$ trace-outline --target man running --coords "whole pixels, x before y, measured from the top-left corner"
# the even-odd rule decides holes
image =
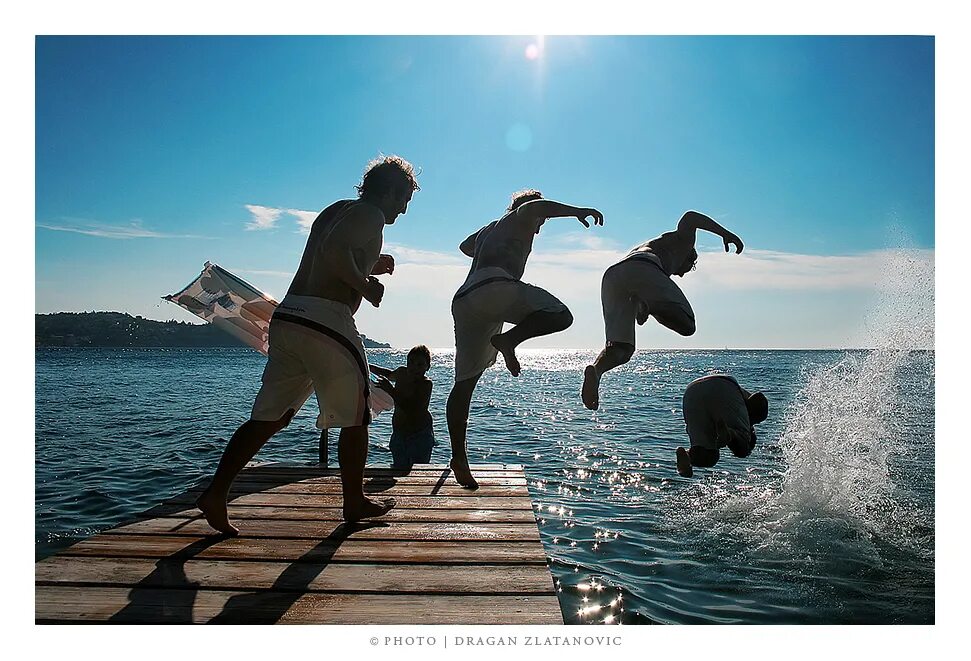
[[[651,315],[659,323],[684,336],[691,336],[696,330],[693,310],[680,288],[670,278],[675,275],[682,277],[694,268],[698,255],[695,247],[696,231],[702,229],[722,237],[726,253],[733,244],[738,254],[742,252],[743,244],[740,238],[705,215],[695,211],[687,211],[680,220],[676,230],[667,232],[636,247],[625,257],[604,272],[601,293],[606,339],[605,347],[593,364],[585,367],[580,397],[588,409],[596,410],[599,406],[599,384],[604,373],[628,362],[635,351],[635,322],[642,326]]]
[[[366,353],[352,317],[364,298],[377,308],[383,298],[384,286],[373,276],[394,273],[394,259],[381,252],[384,228],[406,212],[414,191],[419,190],[412,165],[400,157],[390,156],[370,162],[359,187],[359,199],[338,201],[323,210],[314,222],[300,264],[285,298],[274,312],[269,328],[268,359],[250,419],[233,434],[222,456],[213,479],[196,503],[213,529],[229,535],[239,534],[228,518],[227,501],[232,482],[245,465],[274,434],[283,429],[315,390],[319,406],[318,429],[340,428],[339,447],[344,519],[350,522],[387,513],[395,505],[393,498],[379,503],[364,496],[363,477],[368,448],[369,382]]]
[[[519,376],[521,367],[514,351],[524,340],[565,330],[573,323],[573,317],[566,305],[548,292],[521,280],[534,238],[548,218],[573,217],[589,229],[588,217],[592,217],[595,225],[603,225],[603,215],[595,209],[575,207],[542,198],[541,192],[530,189],[515,193],[505,215],[483,227],[462,242],[459,249],[473,260],[467,279],[454,296],[451,308],[455,326],[455,383],[448,398],[446,412],[452,452],[450,465],[458,483],[469,488],[478,487],[469,467],[466,443],[469,410],[472,394],[482,373],[496,361],[497,354],[501,353],[507,368],[513,376]],[[508,331],[502,332],[504,322],[515,324]]]

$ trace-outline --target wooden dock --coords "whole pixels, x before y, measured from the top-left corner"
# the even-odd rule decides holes
[[[375,497],[394,496],[398,506],[384,518],[349,525],[342,522],[339,471],[323,467],[269,464],[244,469],[234,485],[228,510],[241,535],[230,539],[213,534],[193,504],[199,489],[190,490],[140,515],[138,519],[98,534],[35,564],[35,619],[37,623],[262,623],[360,624],[563,624],[562,616],[533,513],[522,465],[473,465],[480,487],[476,492],[459,487],[445,465],[422,465],[409,472],[384,468],[367,468],[364,490]]]

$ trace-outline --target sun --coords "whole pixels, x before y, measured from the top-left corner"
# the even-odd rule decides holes
[[[527,45],[525,52],[525,57],[529,60],[537,60],[541,58],[545,49],[545,35],[538,35],[534,41]]]

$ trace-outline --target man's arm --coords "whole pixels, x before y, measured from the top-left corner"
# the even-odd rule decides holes
[[[463,240],[459,247],[460,251],[468,257],[473,258],[476,240],[481,231],[481,228]]]
[[[689,209],[680,220],[676,232],[692,245],[694,245],[696,230],[701,229],[716,234],[723,239],[725,251],[728,252],[730,243],[735,245],[737,254],[743,251],[743,243],[739,237],[726,229],[706,215]]]
[[[517,208],[515,214],[517,219],[527,222],[534,222],[549,218],[562,217],[573,217],[586,227],[590,226],[586,219],[588,217],[593,217],[595,225],[604,225],[603,215],[597,209],[576,207],[551,200],[539,199],[526,202]]]
[[[378,306],[383,296],[384,287],[377,279],[368,275],[379,257],[384,225],[383,215],[376,209],[371,209],[369,205],[359,205],[334,229],[329,241],[330,246],[327,257],[330,261],[332,272],[346,285],[359,293],[373,305]]]

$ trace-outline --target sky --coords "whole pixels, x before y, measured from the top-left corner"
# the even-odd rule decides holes
[[[935,39],[931,36],[718,36],[114,37],[39,36],[35,42],[35,312],[115,310],[160,320],[197,320],[160,296],[180,290],[211,260],[279,299],[286,293],[315,214],[337,199],[352,198],[367,161],[381,154],[399,154],[420,168],[420,186],[406,214],[385,230],[385,250],[397,259],[380,309],[363,306],[357,317],[360,332],[396,346],[452,347],[451,296],[465,278],[470,261],[456,249],[464,237],[502,214],[512,192],[529,186],[560,202],[600,209],[606,225],[586,230],[574,219],[552,219],[538,236],[523,279],[553,292],[574,311],[574,327],[524,346],[592,349],[604,343],[599,291],[602,272],[634,245],[673,228],[688,208],[704,212],[743,238],[745,252],[726,254],[717,235],[698,232],[698,269],[677,281],[695,308],[698,331],[685,339],[651,322],[637,331],[642,348],[815,348],[873,346],[875,320],[907,300],[912,317],[897,315],[894,324],[922,329],[910,338],[918,346],[933,346],[935,235]],[[901,264],[911,277],[901,283]]]

